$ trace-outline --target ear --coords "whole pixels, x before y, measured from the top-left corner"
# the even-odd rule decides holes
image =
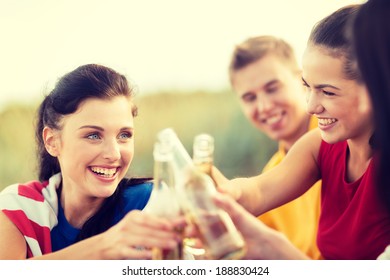
[[[51,156],[56,157],[59,155],[59,136],[58,131],[48,127],[45,127],[42,132],[42,135],[45,147],[47,151]]]

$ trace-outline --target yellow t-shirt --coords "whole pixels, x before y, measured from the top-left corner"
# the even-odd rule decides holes
[[[316,244],[316,239],[320,209],[320,201],[321,181],[318,181],[303,195],[292,201],[259,216],[258,219],[270,227],[285,234],[288,239],[299,249],[313,259],[320,259],[321,256]],[[280,163],[286,154],[284,148],[280,145],[278,150],[264,167],[263,172],[267,171]],[[310,129],[317,127],[317,120],[315,117],[311,117],[309,128]]]

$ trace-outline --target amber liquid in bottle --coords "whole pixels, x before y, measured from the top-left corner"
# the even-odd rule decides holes
[[[213,164],[214,158],[214,139],[211,135],[203,133],[198,135],[194,138],[193,149],[193,162],[196,168],[207,175],[211,176],[211,172]]]
[[[165,129],[159,133],[158,138],[168,142],[172,145],[172,152],[173,164],[176,175],[177,181],[175,185],[181,201],[183,210],[188,218],[198,229],[209,259],[239,259],[246,253],[246,248],[244,240],[241,234],[236,228],[229,215],[214,204],[212,197],[216,190],[213,180],[206,174],[198,170],[174,131],[171,129]]]
[[[185,188],[187,192],[191,207],[190,208],[190,213],[191,219],[198,229],[205,247],[209,259],[238,259],[242,258],[246,251],[245,243],[241,235],[237,230],[227,213],[215,207],[211,199],[210,194],[215,188],[211,179],[207,176],[201,173],[191,173],[191,177],[185,184]]]
[[[184,259],[183,246],[183,242],[179,242],[177,246],[173,249],[168,249],[152,248],[152,259],[155,260],[180,260]],[[182,233],[183,233],[183,229],[177,229],[177,232]]]

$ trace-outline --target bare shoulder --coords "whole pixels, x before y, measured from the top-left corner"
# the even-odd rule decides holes
[[[23,236],[16,226],[16,225],[12,223],[4,213],[0,211],[0,259],[25,259],[26,257],[27,247],[26,242]]]
[[[321,144],[322,140],[321,134],[319,129],[317,128],[308,132],[304,135],[294,144],[289,153],[298,153],[303,155],[306,157],[310,157],[315,161],[317,161],[317,159]]]

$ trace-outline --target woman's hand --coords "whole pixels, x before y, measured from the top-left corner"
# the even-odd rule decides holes
[[[100,241],[103,246],[101,249],[101,259],[151,259],[152,255],[151,249],[154,247],[166,249],[171,249],[177,246],[178,242],[181,242],[182,237],[180,232],[176,229],[185,227],[185,218],[181,217],[174,220],[168,220],[154,215],[136,210],[128,213],[119,223],[100,235]]]
[[[211,173],[211,176],[214,181],[216,185],[216,187],[219,192],[227,194],[231,196],[234,200],[238,201],[241,196],[242,192],[241,188],[237,185],[233,184],[234,180],[230,180],[225,177],[221,172],[221,171],[214,166],[213,165]]]

